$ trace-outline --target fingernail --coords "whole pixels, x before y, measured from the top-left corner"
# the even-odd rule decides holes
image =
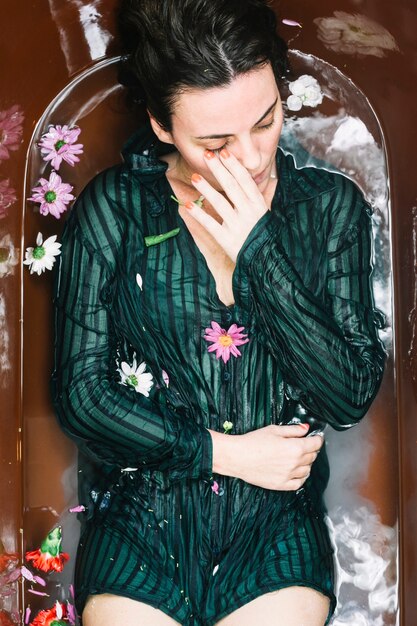
[[[202,178],[199,174],[195,173],[193,173],[191,177],[191,181],[195,183],[201,182]]]
[[[189,201],[190,202],[185,203],[184,207],[185,205],[185,209],[186,208],[190,210],[191,209],[193,209],[193,203]]]
[[[300,426],[307,430],[309,429],[309,424],[307,423],[301,423]]]
[[[225,148],[223,148],[220,152],[221,157],[225,159],[226,159],[230,157],[230,155],[229,151]]]
[[[205,158],[210,159],[211,159],[215,157],[215,153],[214,152],[209,150],[205,150],[204,154]]]

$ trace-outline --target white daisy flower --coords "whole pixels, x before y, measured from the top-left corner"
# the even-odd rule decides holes
[[[0,241],[0,277],[4,277],[8,275],[12,275],[14,272],[14,267],[18,262],[18,252],[14,246],[10,234],[6,234]]]
[[[301,110],[302,106],[315,107],[322,103],[323,95],[319,83],[313,76],[307,75],[302,75],[295,81],[289,83],[289,89],[292,95],[287,100],[287,105],[290,110],[295,111]]]
[[[223,424],[224,433],[226,434],[232,431],[233,427],[233,423],[229,421],[225,421]]]
[[[147,363],[143,362],[138,366],[135,357],[131,365],[125,362],[121,362],[121,368],[118,369],[121,377],[121,384],[133,387],[135,391],[149,397],[149,392],[153,385],[153,377],[151,373],[145,371]]]
[[[36,241],[36,247],[28,247],[26,250],[24,264],[30,266],[30,273],[36,273],[39,275],[47,269],[51,270],[55,262],[55,257],[61,253],[61,244],[56,242],[57,236],[55,235],[52,236],[43,241],[43,235],[39,231]]]

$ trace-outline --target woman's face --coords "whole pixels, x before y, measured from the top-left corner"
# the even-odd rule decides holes
[[[282,127],[283,117],[281,101],[273,72],[269,64],[260,68],[239,76],[226,86],[215,88],[189,90],[180,94],[174,106],[171,132],[164,131],[152,117],[151,124],[161,141],[175,144],[181,159],[180,170],[186,183],[194,172],[201,174],[214,186],[219,188],[206,165],[203,155],[206,149],[214,151],[226,147],[252,175],[261,192],[265,191],[275,166],[275,155]]]

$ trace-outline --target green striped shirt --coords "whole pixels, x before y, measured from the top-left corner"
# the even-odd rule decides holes
[[[166,164],[157,158],[167,147],[154,142],[146,129],[133,139],[125,152],[125,162],[101,173],[89,184],[79,198],[66,225],[56,286],[56,365],[53,381],[55,407],[62,426],[88,456],[106,467],[138,467],[160,474],[160,480],[209,479],[212,473],[211,438],[206,428],[223,431],[222,422],[231,421],[235,435],[271,424],[286,423],[295,415],[310,416],[341,430],[361,420],[377,392],[383,372],[384,352],[377,335],[378,315],[374,308],[371,284],[371,211],[357,187],[346,177],[313,168],[296,169],[291,157],[277,151],[279,183],[270,211],[254,226],[239,254],[233,278],[235,305],[227,307],[218,299],[212,274],[180,216],[165,174]],[[241,357],[231,356],[227,363],[208,350],[209,344],[203,335],[213,320],[226,330],[234,323],[244,327],[250,342],[240,346]],[[154,385],[148,398],[121,383],[117,365],[131,361],[134,353],[153,375]],[[169,376],[168,387],[163,373]]]

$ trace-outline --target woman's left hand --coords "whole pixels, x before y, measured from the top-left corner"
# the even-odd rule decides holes
[[[222,219],[221,224],[196,203],[189,203],[185,205],[190,214],[206,229],[225,251],[230,258],[235,262],[242,245],[255,225],[268,209],[266,202],[257,185],[250,174],[231,153],[224,149],[217,154],[205,150],[205,159],[209,168],[227,197],[215,189],[200,174],[193,174],[191,181],[200,194],[204,196]]]

